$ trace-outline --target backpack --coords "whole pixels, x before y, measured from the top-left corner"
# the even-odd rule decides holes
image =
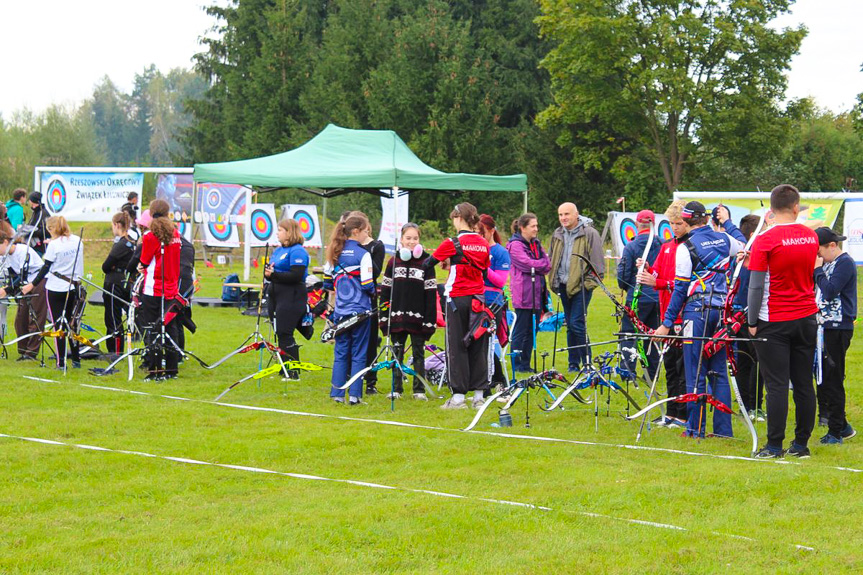
[[[224,287],[223,285],[221,300],[227,302],[239,302],[240,290],[236,287]],[[239,275],[235,273],[225,277],[223,283],[239,283]]]

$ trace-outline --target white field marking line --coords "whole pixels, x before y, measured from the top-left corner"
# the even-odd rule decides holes
[[[534,504],[505,500],[469,496],[430,490],[392,486],[358,480],[340,479],[300,473],[285,472],[255,467],[211,462],[182,457],[159,455],[136,451],[117,449],[81,444],[68,443],[52,440],[12,435],[0,433],[0,437],[28,442],[57,446],[63,446],[92,451],[113,453],[160,459],[174,462],[200,466],[209,466],[240,471],[269,474],[300,479],[347,484],[360,487],[398,491],[471,501],[477,501],[543,511],[555,511],[551,507]],[[617,517],[609,515],[583,511],[563,511],[563,513],[574,513],[581,516],[623,522],[636,525],[683,532],[691,532],[691,529],[675,525],[644,520]],[[709,532],[714,535],[746,540],[757,543],[756,539],[739,535]],[[797,550],[816,551],[813,547],[796,544],[792,544]]]
[[[320,414],[275,408],[218,402],[151,393],[114,387],[77,383],[77,385],[87,388],[119,392],[145,396],[212,405],[237,409],[266,412],[305,417],[350,421],[419,429],[465,433],[523,440],[587,446],[606,447],[663,453],[737,461],[743,461],[760,464],[791,465],[803,465],[799,462],[782,459],[758,459],[742,456],[713,454],[666,448],[626,444],[619,444],[537,436],[524,435],[476,430],[467,431],[437,426],[430,426],[394,421],[325,414]],[[825,465],[824,468],[856,473],[863,473],[863,469]],[[50,380],[38,380],[53,383],[60,383]]]

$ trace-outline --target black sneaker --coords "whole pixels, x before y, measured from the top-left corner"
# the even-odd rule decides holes
[[[811,454],[809,448],[804,446],[801,446],[793,442],[786,452],[787,455],[798,458],[798,459],[809,458]]]
[[[755,458],[766,459],[778,459],[783,458],[784,455],[782,450],[769,447],[770,446],[766,446],[763,448],[754,455]]]
[[[37,359],[35,356],[27,355],[22,355],[16,359],[16,362],[37,361]]]
[[[374,387],[367,387],[366,392],[365,390],[365,395],[374,395],[379,394],[378,390]]]
[[[846,426],[841,433],[841,439],[846,440],[856,436],[857,432],[850,424],[846,423]]]

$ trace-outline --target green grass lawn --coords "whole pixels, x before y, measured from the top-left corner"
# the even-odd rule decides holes
[[[622,420],[625,402],[621,396],[603,397],[597,432],[592,408],[570,403],[565,410],[548,414],[536,408],[538,393],[531,394],[531,429],[524,429],[524,403],[515,406],[511,434],[571,440],[566,442],[533,441],[499,435],[489,424],[497,419],[493,408],[474,433],[462,433],[474,411],[442,411],[440,401],[397,400],[394,412],[381,394],[358,407],[336,406],[328,399],[329,371],[304,374],[301,382],[282,382],[277,376],[241,385],[222,399],[229,404],[275,408],[267,412],[210,403],[228,384],[258,368],[258,356],[238,355],[213,372],[187,361],[178,380],[159,384],[145,383],[139,370],[131,383],[123,373],[99,379],[82,370],[61,372],[0,360],[0,434],[57,441],[65,446],[1,437],[0,572],[124,573],[319,572],[380,573],[567,573],[860,572],[863,562],[859,530],[861,473],[838,468],[863,469],[863,438],[835,447],[819,446],[817,428],[810,460],[780,463],[748,460],[749,436],[735,417],[736,439],[685,440],[672,430],[654,429],[638,445],[657,449],[631,449],[639,423]],[[189,349],[211,362],[238,346],[255,324],[235,309],[197,309],[193,310],[200,331],[187,339]],[[847,382],[849,421],[862,426],[861,347],[856,340],[851,347]],[[614,328],[611,304],[598,292],[589,309],[592,338],[605,340]],[[169,457],[395,487],[391,489],[163,459]],[[302,349],[303,360],[330,365],[331,347],[309,341]],[[201,268],[203,295],[216,295],[224,268]],[[101,329],[101,308],[88,308],[86,323]],[[402,427],[356,419],[398,421],[427,427]],[[539,347],[551,350],[552,334],[542,333]],[[145,395],[87,387],[82,384],[140,391]],[[515,506],[489,500],[504,500],[549,508]],[[389,374],[381,372],[380,389],[389,387]],[[97,446],[115,451],[84,449],[72,445]],[[766,425],[757,424],[762,445]],[[642,389],[632,394],[643,403]]]

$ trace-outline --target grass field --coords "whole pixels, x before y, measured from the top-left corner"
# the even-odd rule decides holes
[[[524,429],[524,404],[513,409],[514,427],[502,435],[488,425],[497,418],[493,409],[473,434],[460,431],[473,417],[473,411],[441,411],[441,401],[398,400],[394,412],[381,394],[356,407],[338,406],[328,399],[329,371],[304,374],[301,382],[284,382],[275,377],[239,385],[217,405],[210,401],[231,382],[258,369],[258,356],[240,355],[212,372],[186,361],[179,380],[158,384],[126,380],[124,373],[97,379],[82,369],[63,373],[31,365],[0,360],[0,465],[3,487],[0,497],[0,573],[220,573],[224,572],[351,573],[568,573],[859,572],[863,567],[860,530],[863,438],[832,448],[816,443],[824,428],[817,429],[809,461],[749,461],[749,438],[740,420],[735,418],[736,439],[685,440],[672,430],[654,429],[633,449],[637,423],[623,421],[624,399],[613,395],[607,417],[603,397],[597,432],[592,408],[568,404],[566,410],[547,414],[536,408],[537,394],[531,397],[531,429]],[[196,309],[199,333],[186,339],[188,348],[211,362],[238,346],[255,322],[233,309]],[[847,381],[849,421],[862,426],[861,345],[855,340],[851,348]],[[593,339],[606,338],[614,328],[611,304],[598,292],[591,305],[590,329]],[[309,342],[302,350],[303,359],[329,366],[333,351],[326,345]],[[204,269],[202,294],[215,295],[224,270]],[[101,328],[101,308],[88,308],[87,323]],[[542,333],[539,347],[551,350],[552,335]],[[380,389],[389,386],[389,374],[381,373]]]

